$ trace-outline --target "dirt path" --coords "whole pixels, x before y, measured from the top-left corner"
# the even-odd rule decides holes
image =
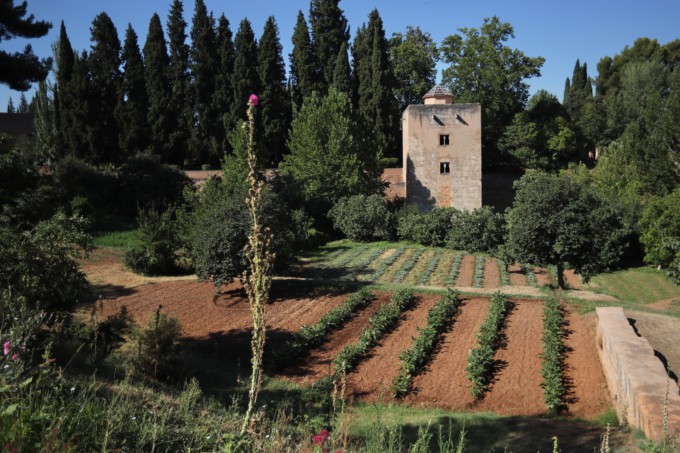
[[[567,398],[567,407],[570,414],[586,418],[591,418],[606,411],[611,405],[608,388],[599,359],[595,338],[595,318],[593,313],[585,315],[578,313],[578,308],[568,304],[564,305],[566,324],[565,329],[567,333],[563,340],[566,348],[564,373],[568,393]]]
[[[484,274],[484,288],[497,288],[500,284],[500,271],[498,263],[495,258],[487,257],[485,261]]]
[[[473,283],[475,267],[475,259],[476,259],[474,255],[464,255],[460,265],[459,271],[456,283],[456,287],[472,287]]]
[[[526,278],[520,265],[516,263],[508,266],[508,272],[511,285],[516,286],[528,286],[527,278]]]
[[[474,401],[470,391],[470,385],[465,370],[469,350],[473,349],[477,343],[475,336],[477,330],[488,312],[489,302],[488,298],[465,298],[462,303],[450,331],[445,336],[438,351],[424,373],[414,379],[413,386],[415,391],[405,398],[406,402],[413,404],[444,407],[456,410],[468,409]]]
[[[348,377],[348,396],[370,401],[376,401],[380,398],[382,392],[383,397],[390,395],[391,391],[392,380],[398,375],[401,369],[401,362],[398,356],[401,352],[411,347],[413,338],[418,336],[418,330],[426,326],[428,312],[442,296],[435,296],[423,295],[418,297],[418,306],[406,313],[398,327],[381,341],[379,346],[375,348],[370,357],[362,362]]]
[[[488,410],[503,415],[537,415],[547,412],[542,398],[543,392],[540,386],[542,381],[540,352],[542,352],[541,339],[543,328],[542,321],[543,301],[523,299],[511,301],[511,309],[506,319],[506,324],[502,333],[501,344],[494,357],[497,368],[494,380],[490,386],[489,390],[475,406],[475,410]]]
[[[533,270],[537,283],[538,287],[550,285],[552,284],[552,275],[548,270],[543,268],[535,267]]]

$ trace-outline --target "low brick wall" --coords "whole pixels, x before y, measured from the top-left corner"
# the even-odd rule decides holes
[[[663,440],[664,402],[668,382],[668,431],[671,436],[680,435],[680,399],[678,386],[672,379],[668,379],[663,365],[646,339],[637,336],[620,307],[600,307],[596,309],[597,319],[597,340],[598,350],[613,401],[620,421],[642,430],[648,438],[658,441]]]

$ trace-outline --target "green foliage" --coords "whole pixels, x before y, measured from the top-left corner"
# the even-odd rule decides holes
[[[517,261],[528,262],[543,266],[557,265],[558,285],[564,287],[562,271],[567,263],[586,281],[594,274],[617,265],[627,244],[627,231],[623,226],[619,213],[590,189],[567,177],[538,173],[526,174],[516,185],[517,192],[513,206],[507,214],[508,230],[507,246],[510,253]]]
[[[395,94],[399,102],[400,112],[409,105],[421,103],[423,95],[435,85],[436,79],[436,64],[439,59],[439,50],[428,32],[423,32],[419,27],[408,26],[405,34],[395,32],[390,40],[390,58],[395,71],[396,85]]]
[[[394,283],[398,283],[402,282],[415,266],[420,258],[424,253],[426,249],[416,249],[413,253],[401,266],[395,275],[393,279]]]
[[[403,240],[409,240],[423,245],[435,247],[441,247],[445,245],[446,236],[451,227],[452,218],[460,212],[453,208],[436,208],[426,213],[422,214],[415,210],[407,208],[398,214],[398,218],[397,233],[399,238]]]
[[[564,377],[563,373],[564,363],[564,353],[565,349],[562,340],[564,333],[564,327],[565,323],[560,305],[558,300],[554,298],[550,298],[545,302],[544,309],[544,329],[542,341],[543,347],[543,351],[541,355],[542,361],[542,374],[543,378],[542,387],[544,391],[544,401],[550,412],[556,412],[565,407],[566,390],[564,384]]]
[[[500,214],[495,214],[490,207],[486,206],[469,211],[458,211],[451,218],[450,228],[446,235],[446,247],[455,250],[465,250],[471,253],[494,253],[505,240],[505,218]]]
[[[231,117],[232,121],[238,121],[238,119],[246,120],[247,101],[250,94],[261,92],[261,83],[259,75],[257,71],[257,64],[258,58],[257,45],[250,21],[246,18],[240,22],[239,27],[234,38],[234,47],[235,51],[234,64],[232,79],[233,97],[232,96]]]
[[[88,223],[80,216],[67,217],[64,213],[58,213],[47,221],[39,222],[32,230],[22,231],[0,218],[0,288],[4,290],[9,289],[17,297],[22,297],[30,307],[51,311],[68,310],[80,303],[87,287],[84,275],[80,272],[78,262],[91,248],[91,237],[84,232]]]
[[[169,58],[167,68],[167,76],[169,87],[167,102],[171,116],[166,117],[171,123],[169,131],[167,148],[169,158],[168,163],[179,165],[189,158],[188,151],[188,144],[191,134],[191,126],[193,122],[193,116],[190,103],[190,75],[189,71],[190,59],[190,46],[186,43],[187,37],[186,30],[187,24],[184,18],[184,9],[182,0],[173,0],[168,17],[167,29],[168,51]]]
[[[349,39],[349,25],[343,11],[339,6],[339,0],[311,0],[310,5],[309,21],[310,19],[312,51],[318,74],[323,82],[322,86],[329,87],[332,83],[336,60],[343,43],[347,43]]]
[[[349,239],[356,241],[367,241],[391,240],[394,236],[394,216],[389,210],[383,196],[375,194],[370,196],[362,195],[357,195],[341,198],[329,212],[329,216],[333,221],[334,227],[339,230]]]
[[[449,289],[447,293],[428,313],[427,324],[424,328],[419,330],[418,336],[414,338],[411,347],[399,354],[402,370],[393,380],[392,391],[395,397],[400,398],[406,395],[411,390],[412,379],[423,371],[425,366],[430,359],[443,334],[450,322],[451,318],[456,312],[460,303],[459,293]]]
[[[457,252],[451,265],[447,278],[446,285],[455,285],[463,258],[463,252]]]
[[[508,46],[504,43],[515,35],[511,24],[502,22],[495,16],[490,19],[486,18],[480,28],[460,28],[460,33],[445,37],[440,47],[443,61],[450,65],[443,70],[442,81],[452,92],[457,102],[481,102],[484,120],[483,129],[483,148],[487,153],[495,149],[499,138],[516,113],[522,110],[528,98],[528,84],[523,80],[539,75],[545,59],[541,57],[528,57],[521,51]],[[492,158],[485,161],[487,166],[496,160],[492,154],[484,156]]]
[[[361,333],[358,340],[354,343],[346,346],[340,351],[333,361],[335,375],[346,374],[352,370],[380,340],[383,336],[393,330],[396,326],[402,313],[412,307],[415,302],[412,289],[407,288],[398,291],[394,293],[389,303],[382,305],[378,310],[369,320],[369,325]]]
[[[466,370],[468,377],[472,384],[471,392],[475,398],[479,398],[486,390],[491,378],[491,373],[493,370],[493,357],[495,354],[500,333],[508,308],[508,301],[506,296],[499,292],[496,292],[491,299],[491,305],[488,313],[477,334],[478,346],[469,353]]]
[[[497,259],[498,264],[500,273],[501,286],[507,286],[511,285],[511,284],[508,272],[508,266],[507,262],[501,259]]]
[[[640,240],[645,248],[645,262],[652,264],[666,266],[670,265],[674,260],[680,259],[680,249],[676,246],[680,239],[680,194],[680,187],[668,195],[651,199],[645,206],[639,223],[640,233]]]
[[[149,321],[147,327],[140,332],[137,339],[139,348],[138,353],[133,359],[132,364],[136,371],[159,380],[178,377],[181,360],[181,352],[180,348],[181,330],[179,320],[161,313],[162,305],[159,306],[154,315]]]
[[[484,285],[484,275],[485,257],[481,255],[476,256],[475,262],[475,266],[473,280],[473,287],[478,288],[482,288]]]
[[[528,264],[524,264],[523,266],[522,264],[522,269],[527,279],[527,281],[530,286],[537,287],[537,280],[532,266]]]
[[[443,250],[438,249],[440,250],[436,250],[429,263],[427,268],[423,271],[418,281],[420,285],[424,285],[428,283],[430,277],[435,270],[439,264],[443,255]]]
[[[291,92],[295,113],[302,107],[303,100],[310,96],[317,88],[317,81],[316,64],[312,49],[308,26],[302,11],[298,11],[297,20],[293,32],[292,39],[293,49],[290,55],[290,70],[289,79],[291,87]]]

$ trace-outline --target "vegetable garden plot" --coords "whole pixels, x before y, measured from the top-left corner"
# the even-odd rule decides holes
[[[460,268],[455,286],[458,287],[473,287],[473,282],[475,269],[476,257],[473,255],[465,255],[461,263]]]

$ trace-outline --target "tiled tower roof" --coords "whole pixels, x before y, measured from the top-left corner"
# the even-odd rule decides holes
[[[422,97],[425,99],[430,97],[449,96],[453,97],[453,94],[449,90],[444,87],[440,85],[436,85]]]

